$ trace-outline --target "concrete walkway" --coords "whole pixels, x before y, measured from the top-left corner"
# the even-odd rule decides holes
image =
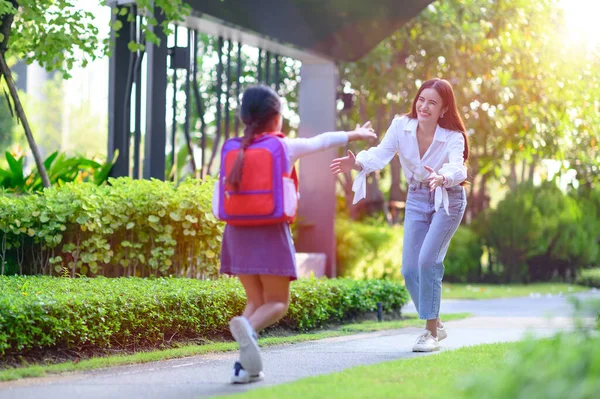
[[[250,385],[236,386],[229,384],[229,377],[236,353],[229,353],[200,356],[135,366],[130,366],[52,377],[0,383],[0,398],[65,398],[191,398],[208,397],[240,392],[262,386],[284,383],[309,376],[335,372],[359,365],[373,364],[391,360],[421,356],[410,351],[415,338],[422,329],[414,328],[346,336],[299,344],[274,347],[264,349],[265,381]],[[503,342],[519,340],[528,332],[540,336],[546,336],[572,326],[572,308],[563,297],[546,298],[517,298],[497,300],[463,301],[443,301],[444,313],[465,312],[473,313],[476,317],[447,323],[449,338],[442,343],[445,350],[483,343]],[[600,299],[600,293],[584,293],[579,297]],[[556,317],[549,319],[545,317],[550,309]],[[410,304],[405,310],[411,312]]]

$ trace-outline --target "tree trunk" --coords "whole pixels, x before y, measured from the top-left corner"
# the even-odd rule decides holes
[[[0,54],[0,73],[4,76],[12,98],[17,116],[21,122],[29,145],[32,152],[44,187],[47,188],[51,186],[50,181],[38,148],[30,128],[26,115],[19,98],[17,90],[11,75],[11,72],[5,61],[4,54]]]
[[[508,184],[509,186],[512,191],[516,190],[518,184],[517,179],[516,165],[516,161],[514,158],[514,153],[510,161],[510,174],[508,180]]]
[[[489,207],[489,198],[486,193],[487,177],[487,175],[482,175],[480,181],[478,196],[478,203],[477,212],[481,212],[488,207]]]
[[[533,182],[535,172],[536,164],[538,160],[538,156],[534,155],[533,158],[532,162],[529,169],[529,173],[528,180],[531,182]]]
[[[0,32],[4,35],[4,39],[0,46],[0,75],[4,75],[11,96],[13,101],[15,110],[17,117],[21,122],[25,132],[26,137],[34,158],[44,187],[47,188],[51,186],[50,181],[38,148],[31,131],[26,115],[19,98],[18,93],[10,69],[7,64],[5,58],[5,53],[7,49],[13,20],[13,14],[6,14],[2,19],[0,28]],[[13,6],[18,7],[17,1],[12,0]]]
[[[390,199],[390,204],[391,220],[392,224],[398,224],[400,221],[399,203],[405,200],[405,194],[401,188],[401,165],[398,156],[394,156],[390,164],[391,174]]]

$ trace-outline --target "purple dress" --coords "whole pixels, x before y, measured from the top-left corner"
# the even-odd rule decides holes
[[[255,275],[271,275],[288,277],[292,280],[297,280],[297,275],[295,257],[295,251],[288,223],[271,225],[261,226],[236,226],[226,225],[223,237],[221,255],[221,273],[232,275],[244,274]]]

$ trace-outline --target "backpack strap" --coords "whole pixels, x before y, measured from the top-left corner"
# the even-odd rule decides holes
[[[296,168],[294,165],[291,172],[289,176],[294,182],[296,188],[296,192],[299,192],[299,180]],[[285,138],[286,136],[281,132],[275,132],[270,134],[281,139]]]
[[[292,171],[290,175],[290,177],[293,181],[294,183],[296,188],[296,192],[299,192],[299,180],[295,166],[293,166]]]

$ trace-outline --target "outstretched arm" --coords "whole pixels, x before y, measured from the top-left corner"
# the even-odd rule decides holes
[[[310,138],[303,138],[285,139],[288,146],[289,155],[292,163],[304,156],[347,144],[348,142],[362,140],[371,140],[377,137],[370,125],[369,121],[362,126],[357,125],[356,129],[351,131],[330,132],[321,134]]]
[[[398,139],[397,132],[403,122],[399,119],[394,119],[392,122],[381,143],[377,146],[361,152],[355,157],[353,153],[349,151],[347,157],[338,158],[333,160],[330,169],[333,174],[348,172],[353,169],[357,170],[360,172],[355,179],[353,186],[353,190],[355,193],[354,204],[366,196],[366,178],[367,174],[385,167],[397,153],[397,147]]]

